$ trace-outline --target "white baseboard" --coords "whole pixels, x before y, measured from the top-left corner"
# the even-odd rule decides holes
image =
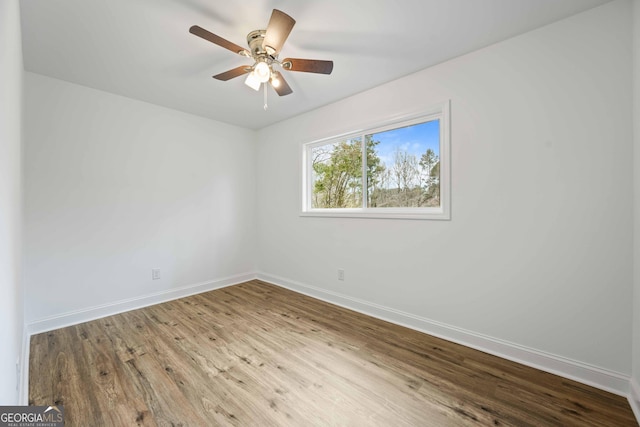
[[[628,397],[630,378],[623,374],[594,366],[578,361],[555,355],[460,328],[383,306],[316,287],[289,280],[285,278],[259,272],[258,279],[349,309],[422,332],[519,363],[592,386],[624,397]]]
[[[31,335],[65,327],[145,307],[208,291],[225,287],[255,279],[256,273],[246,273],[225,278],[203,282],[195,284],[128,299],[105,304],[41,319],[31,322],[27,326],[27,333]]]
[[[27,325],[25,325],[23,331],[22,349],[20,373],[20,380],[18,392],[18,405],[22,405],[24,406],[28,405],[28,388],[29,368],[30,346],[30,335],[28,331]]]
[[[631,407],[639,425],[640,423],[640,385],[633,376],[630,381],[630,390],[628,399]]]
[[[28,386],[30,339],[32,335],[168,301],[252,280],[256,278],[330,303],[460,344],[491,354],[608,391],[628,398],[636,417],[640,424],[640,388],[636,382],[622,374],[573,360],[498,339],[355,298],[265,273],[247,273],[239,275],[205,282],[179,288],[106,304],[37,320],[26,325],[23,340],[21,375],[19,391],[20,405],[28,405]]]

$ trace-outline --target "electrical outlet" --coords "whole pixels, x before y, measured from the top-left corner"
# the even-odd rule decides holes
[[[345,272],[344,269],[338,269],[338,279],[339,281],[343,281],[345,280],[344,277]]]
[[[160,269],[152,269],[152,280],[159,280],[160,278]]]

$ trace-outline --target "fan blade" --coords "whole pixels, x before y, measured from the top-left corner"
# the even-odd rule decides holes
[[[275,80],[279,81],[277,86],[272,82],[272,86],[276,92],[280,96],[284,96],[292,93],[292,90],[286,81],[283,77],[282,74],[275,70],[273,74]]]
[[[245,56],[250,56],[249,52],[244,48],[223,38],[212,33],[194,24],[189,30],[189,32],[195,35],[220,46],[233,52]]]
[[[280,10],[274,9],[270,18],[263,43],[263,47],[269,55],[277,55],[281,49],[296,22],[294,19]]]
[[[317,60],[293,58],[287,58],[282,61],[282,67],[287,70],[294,71],[315,73],[326,74],[331,74],[333,67],[333,61],[321,60]]]
[[[240,66],[235,68],[219,74],[214,76],[213,76],[216,80],[227,81],[231,79],[242,75],[247,73],[251,71],[251,66]]]

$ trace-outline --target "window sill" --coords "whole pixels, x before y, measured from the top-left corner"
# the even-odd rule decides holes
[[[395,208],[384,209],[379,208],[377,209],[317,209],[302,211],[299,215],[303,217],[325,217],[348,218],[390,219],[430,220],[450,220],[450,213],[438,208],[428,209],[415,209],[407,208],[403,209]]]

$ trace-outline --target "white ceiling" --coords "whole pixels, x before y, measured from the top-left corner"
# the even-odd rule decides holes
[[[22,0],[21,5],[24,64],[26,70],[132,98],[252,129],[257,129],[330,103],[452,58],[605,3],[610,0],[245,0],[236,2],[217,0]],[[212,79],[212,75],[252,62],[188,33],[190,26],[198,25],[234,43],[245,46],[247,34],[252,30],[265,28],[274,7],[292,16],[297,22],[279,57],[290,57],[334,60],[334,72],[330,75],[282,72],[294,93],[280,98],[269,88],[269,110],[263,111],[263,93],[254,91],[243,84],[243,77],[223,82]]]

